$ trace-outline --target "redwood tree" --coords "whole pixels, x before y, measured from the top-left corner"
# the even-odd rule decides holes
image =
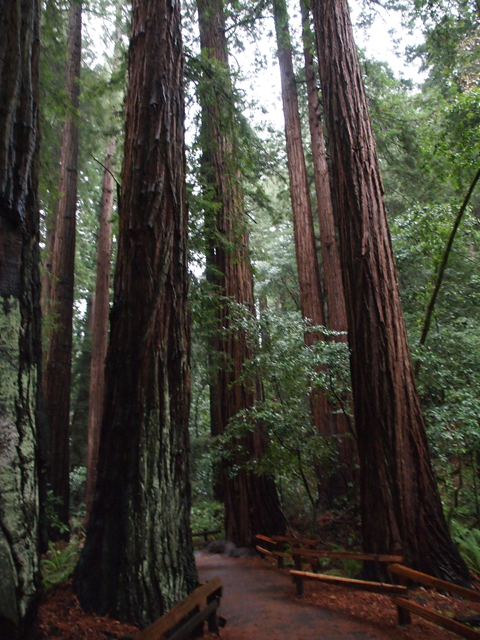
[[[59,197],[52,254],[49,311],[52,321],[45,371],[44,391],[50,430],[50,464],[49,473],[51,488],[55,497],[61,499],[57,515],[66,528],[64,535],[68,535],[69,513],[69,436],[73,314],[75,244],[77,194],[78,128],[76,123],[80,88],[82,5],[80,0],[72,0],[70,7],[66,70],[65,77],[70,110],[63,126],[60,162]]]
[[[326,326],[318,260],[316,248],[311,201],[303,145],[296,81],[294,72],[286,2],[282,0],[273,0],[272,4],[275,24],[281,81],[289,180],[301,309],[303,317],[308,319],[315,325]],[[315,427],[328,444],[338,447],[337,424],[332,412],[332,407],[324,391],[313,390],[310,394],[310,403]],[[337,469],[324,469],[320,463],[316,468],[319,476],[319,497],[324,507],[329,508],[334,497],[345,490],[346,486],[342,476]],[[306,343],[311,345],[316,340],[323,339],[322,335],[307,333],[305,337]],[[329,193],[321,193],[322,197],[329,197]]]
[[[0,5],[0,22],[2,29],[0,46],[0,369],[0,637],[15,640],[24,635],[34,606],[40,585],[39,564],[39,455],[41,354],[40,320],[39,237],[39,210],[37,198],[38,174],[38,67],[40,3],[36,1],[7,0]]]
[[[89,519],[97,475],[98,454],[104,395],[104,383],[105,361],[107,351],[108,339],[110,283],[111,239],[111,218],[113,207],[114,188],[113,163],[112,157],[115,151],[116,141],[113,137],[108,144],[105,160],[97,246],[97,262],[95,294],[92,313],[92,340],[90,372],[88,423],[86,501],[86,523]]]
[[[302,19],[302,37],[304,49],[305,73],[308,104],[309,125],[319,226],[323,271],[323,277],[327,312],[326,325],[330,330],[343,333],[333,339],[347,343],[347,322],[342,274],[337,239],[324,137],[322,119],[322,107],[317,82],[313,52],[314,38],[310,25],[309,0],[300,0]],[[357,462],[356,449],[344,410],[334,415],[335,425],[335,432],[338,436],[339,459],[341,464],[340,473],[344,481],[356,485],[357,483],[355,468]]]
[[[187,219],[185,178],[183,62],[179,0],[134,0],[129,58],[129,81],[126,99],[124,161],[122,171],[122,195],[119,210],[118,256],[116,266],[110,340],[107,354],[105,399],[100,440],[97,484],[83,552],[75,572],[74,586],[83,607],[146,627],[196,587],[197,580],[189,522],[190,497],[188,448],[190,321],[187,306],[188,283],[187,258]]]
[[[254,313],[253,280],[249,254],[249,246],[234,124],[234,102],[230,76],[223,6],[223,0],[197,0],[202,56],[206,74],[199,91],[202,110],[202,170],[205,200],[210,200],[206,214],[207,275],[212,286],[216,316],[213,343],[216,360],[211,393],[212,431],[215,436],[223,434],[230,420],[241,411],[254,405],[259,389],[258,382],[241,380],[244,362],[253,356],[244,331],[232,329],[230,302],[242,304],[248,313]],[[285,526],[273,480],[269,475],[256,473],[249,468],[253,460],[259,462],[266,449],[262,427],[257,426],[254,432],[233,444],[232,449],[242,449],[245,454],[235,453],[225,465],[222,480],[223,497],[225,505],[225,528],[227,537],[239,546],[251,545],[255,534],[261,532],[268,534],[283,532]],[[238,467],[236,473],[232,476],[232,466]]]
[[[421,408],[415,382],[401,307],[394,260],[383,198],[383,190],[364,88],[346,0],[312,0],[319,56],[321,82],[331,154],[340,232],[341,250],[349,331],[354,408],[359,447],[362,527],[365,551],[383,553],[402,546],[407,565],[439,577],[461,582],[469,581],[469,572],[450,538],[430,460]]]

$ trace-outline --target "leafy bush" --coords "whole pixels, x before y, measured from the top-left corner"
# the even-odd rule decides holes
[[[475,528],[469,528],[456,520],[452,520],[451,529],[452,537],[457,544],[460,552],[462,555],[470,570],[471,570],[478,574],[480,573],[480,530]]]
[[[81,534],[73,536],[68,544],[61,542],[55,543],[50,540],[47,552],[41,561],[41,571],[43,584],[46,590],[57,584],[64,582],[71,576],[77,563],[83,544],[84,536]]]
[[[193,504],[191,511],[191,528],[193,533],[198,533],[204,531],[223,530],[223,512],[224,508],[222,504],[216,501],[206,501],[198,501]]]

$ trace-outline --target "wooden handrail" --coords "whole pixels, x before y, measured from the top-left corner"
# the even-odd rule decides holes
[[[219,530],[204,531],[193,533],[192,532],[192,537],[198,537],[212,535],[221,533],[221,530],[217,529]]]
[[[476,640],[480,639],[480,632],[473,629],[465,625],[445,616],[423,606],[405,599],[406,598],[393,597],[392,600],[395,605],[400,609],[405,609],[431,621],[469,640]]]
[[[158,619],[137,636],[135,640],[161,640],[165,634],[178,624],[187,616],[191,613],[193,609],[201,604],[212,596],[217,592],[220,597],[222,586],[222,580],[217,576],[205,584],[202,585],[196,589],[186,598],[173,607],[170,611]]]
[[[390,563],[394,562],[398,563],[403,561],[403,556],[370,554],[359,552],[346,552],[323,550],[297,549],[295,548],[290,550],[291,556],[300,555],[306,557],[331,558],[338,559],[354,559],[364,561],[368,561]]]
[[[414,570],[399,564],[392,564],[387,567],[391,572],[395,574],[427,586],[450,592],[472,602],[480,602],[480,593],[472,590],[434,577]]]
[[[380,593],[395,594],[404,594],[408,592],[407,586],[399,585],[394,585],[385,583],[366,581],[354,579],[307,572],[295,570],[291,570],[290,573],[296,580],[301,579],[310,579],[345,587],[350,588]],[[297,588],[299,584],[297,581]],[[303,584],[302,591],[303,593]]]
[[[261,534],[256,534],[255,537],[256,538],[259,540],[263,541],[276,546],[277,544],[277,542],[271,538],[267,536],[265,536]]]

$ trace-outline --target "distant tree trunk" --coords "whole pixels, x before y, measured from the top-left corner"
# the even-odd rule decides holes
[[[312,324],[326,326],[318,261],[316,250],[311,202],[304,154],[296,84],[292,58],[287,9],[285,0],[273,0],[273,7],[281,80],[287,154],[295,245],[302,315],[311,320]],[[315,427],[328,444],[338,446],[336,424],[326,395],[323,391],[313,390],[310,394],[310,403]],[[321,463],[316,467],[320,482],[319,487],[319,499],[322,508],[331,508],[333,499],[346,490],[346,486],[340,486],[338,469],[325,469]],[[305,337],[306,343],[311,345],[316,340],[323,339],[322,335],[307,333]]]
[[[50,313],[53,325],[50,335],[44,383],[44,391],[50,430],[50,484],[54,495],[62,500],[57,510],[60,521],[68,527],[69,523],[69,436],[73,313],[75,244],[77,193],[78,129],[75,123],[76,114],[70,112],[63,126],[60,165],[59,197],[52,257],[52,275],[50,291]],[[66,73],[66,89],[72,111],[79,108],[79,82],[81,62],[81,31],[82,9],[81,0],[72,0],[70,10]],[[69,537],[67,530],[61,537]]]
[[[112,157],[115,151],[116,141],[113,137],[108,144],[105,160],[98,238],[97,255],[96,285],[92,319],[92,342],[90,372],[89,408],[88,425],[87,475],[86,496],[86,509],[85,520],[87,524],[90,515],[96,480],[96,473],[104,395],[104,377],[108,338],[110,287],[111,233],[111,218],[113,207],[114,188],[113,167]]]
[[[397,283],[396,270],[383,200],[383,190],[364,88],[346,0],[313,0],[313,7],[319,54],[322,90],[331,152],[338,213],[348,322],[355,417],[359,448],[362,526],[365,552],[383,553],[402,546],[407,565],[438,577],[459,582],[469,581],[468,571],[449,535],[430,460],[421,408],[416,389]],[[374,567],[366,568],[366,572],[376,573]]]
[[[216,310],[216,326],[213,339],[213,346],[217,361],[214,388],[211,395],[212,427],[220,435],[224,432],[230,420],[243,409],[253,407],[256,401],[256,382],[240,382],[244,363],[253,356],[244,331],[233,331],[229,301],[243,305],[249,313],[254,313],[253,280],[249,255],[249,244],[236,148],[234,126],[234,112],[222,0],[198,0],[201,47],[205,65],[214,60],[211,72],[217,75],[207,88],[207,79],[200,91],[200,100],[202,107],[202,169],[206,196],[211,199],[210,210],[206,212],[209,278],[214,294]],[[256,473],[246,468],[247,462],[260,461],[266,450],[265,437],[262,428],[256,427],[255,431],[232,445],[233,449],[241,447],[246,453],[235,452],[223,475],[223,495],[225,506],[225,527],[227,537],[239,546],[251,546],[255,533],[262,532],[267,534],[283,532],[285,526],[273,480],[269,475]],[[234,464],[239,470],[233,478],[229,471]],[[223,69],[225,75],[217,74],[218,66]]]
[[[105,375],[105,394],[95,494],[84,548],[74,576],[74,586],[82,607],[145,627],[168,610],[198,585],[189,522],[190,499],[188,425],[190,397],[190,319],[188,310],[187,219],[185,176],[183,62],[179,0],[134,0],[129,59],[129,82],[126,99],[124,159],[122,173],[122,195],[119,211],[118,255],[115,272],[114,299]]]
[[[35,1],[8,0],[0,5],[1,36],[0,43],[0,369],[0,637],[13,640],[24,636],[32,619],[41,583],[39,572],[39,475],[40,469],[39,441],[43,434],[39,418],[41,411],[41,367],[39,241],[39,208],[37,199],[39,134],[38,129],[38,70],[40,3]]]
[[[345,333],[333,339],[347,343],[347,322],[342,274],[337,242],[328,168],[321,115],[322,109],[315,73],[314,57],[312,53],[315,42],[310,26],[309,9],[305,0],[300,0],[302,19],[302,35],[304,48],[305,70],[307,90],[310,134],[319,225],[327,314],[327,325],[330,330]],[[336,424],[335,433],[339,436],[340,478],[339,492],[343,490],[347,484],[356,484],[357,480],[355,470],[357,460],[356,446],[352,439],[347,419],[342,411],[333,416]]]

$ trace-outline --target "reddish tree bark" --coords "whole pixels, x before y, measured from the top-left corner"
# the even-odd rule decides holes
[[[39,569],[40,529],[40,513],[39,496],[45,499],[40,446],[43,433],[41,417],[41,334],[39,255],[38,156],[39,146],[39,84],[38,71],[40,3],[36,1],[7,0],[0,5],[0,23],[3,29],[0,44],[0,369],[0,637],[16,640],[27,635],[40,594],[41,580]]]
[[[124,160],[122,171],[122,196],[119,209],[118,255],[115,272],[114,299],[105,376],[106,384],[95,495],[84,548],[75,572],[74,583],[81,605],[145,628],[195,588],[197,580],[189,522],[190,503],[188,425],[190,397],[190,321],[188,309],[187,216],[185,178],[183,61],[179,0],[134,0],[129,58],[129,81],[126,99]]]
[[[216,363],[211,399],[213,436],[223,434],[230,420],[242,410],[247,409],[255,404],[257,395],[256,382],[240,381],[245,361],[253,356],[244,331],[232,330],[230,301],[243,305],[249,313],[254,313],[253,282],[249,253],[249,244],[236,148],[235,132],[233,126],[234,112],[222,0],[199,0],[198,7],[202,53],[206,64],[213,63],[210,71],[214,76],[214,82],[205,81],[200,97],[202,108],[202,168],[205,192],[211,200],[210,210],[206,214],[208,254],[208,275],[214,292],[216,312],[216,326],[213,341]],[[235,452],[224,470],[222,481],[225,507],[225,527],[227,537],[240,547],[252,545],[254,535],[259,532],[278,533],[284,530],[284,523],[273,479],[266,474],[258,474],[245,468],[247,462],[260,461],[265,451],[264,432],[258,425],[252,434],[232,444],[232,450],[241,448],[245,453]],[[239,469],[233,477],[229,472],[234,464]]]
[[[82,11],[81,2],[72,0],[70,8],[66,72],[66,89],[72,111],[67,117],[63,127],[60,163],[59,197],[52,256],[52,273],[50,291],[50,314],[53,324],[49,341],[44,382],[44,391],[50,430],[50,464],[49,474],[52,493],[61,500],[58,510],[59,519],[68,528],[69,522],[69,437],[73,309],[76,217],[77,197],[78,131],[75,112],[79,106],[81,54],[81,29]],[[68,529],[61,536],[68,537]]]
[[[108,343],[110,283],[111,237],[111,216],[113,208],[114,189],[113,164],[112,159],[116,145],[115,138],[112,138],[108,145],[105,160],[105,166],[103,178],[102,195],[97,246],[97,265],[95,294],[92,315],[92,347],[91,354],[88,428],[87,461],[86,506],[85,520],[88,524],[93,498],[97,473],[96,474],[104,394],[104,383],[105,361]]]
[[[338,249],[330,185],[330,180],[326,154],[322,122],[322,108],[317,85],[313,52],[314,37],[310,27],[309,9],[305,0],[301,0],[302,24],[302,34],[304,49],[305,71],[307,89],[309,124],[319,225],[327,315],[327,325],[330,330],[345,333],[333,339],[347,343],[347,322],[341,265]],[[338,442],[340,468],[339,472],[340,490],[345,489],[349,484],[354,485],[358,482],[355,471],[357,463],[356,447],[347,419],[343,412],[334,415],[335,426]]]
[[[274,0],[272,4],[277,38],[278,56],[280,69],[285,127],[285,132],[295,244],[302,315],[316,325],[326,326],[319,268],[316,250],[311,201],[303,145],[296,82],[293,65],[287,8],[284,0]],[[329,445],[339,448],[339,435],[344,436],[344,425],[333,416],[332,407],[323,391],[313,390],[310,394],[310,402],[314,425],[319,433]],[[346,491],[346,477],[341,473],[339,468],[325,468],[321,463],[316,467],[319,479],[319,500],[323,508],[331,508],[333,499]],[[316,340],[323,339],[322,335],[307,333],[305,337],[306,343],[310,345]],[[338,431],[339,423],[343,428],[342,433]]]
[[[426,573],[458,582],[469,581],[468,571],[449,535],[430,460],[421,408],[416,389],[397,283],[396,271],[383,198],[383,190],[364,88],[346,0],[314,0],[312,4],[319,52],[321,82],[331,154],[340,232],[341,250],[348,321],[354,406],[359,448],[362,526],[365,552],[385,553],[399,546],[403,548],[406,564]]]

